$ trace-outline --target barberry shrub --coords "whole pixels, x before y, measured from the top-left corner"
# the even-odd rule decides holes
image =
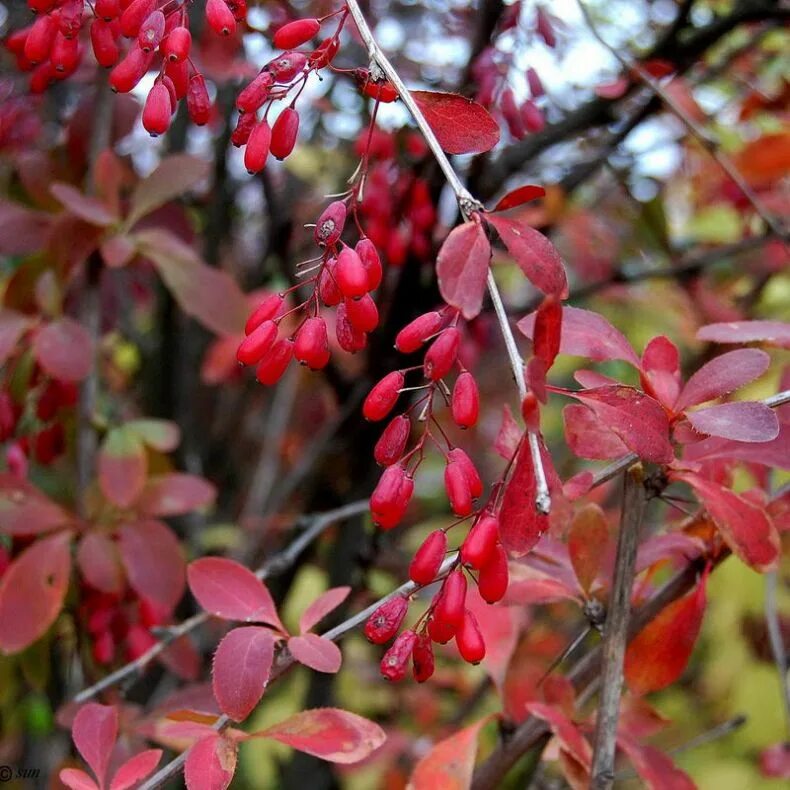
[[[574,10],[523,0],[434,7],[317,3],[248,5],[244,0],[29,0],[5,7],[0,96],[0,294],[0,729],[1,780],[37,778],[77,790],[163,787],[181,772],[188,788],[329,786],[495,788],[547,782],[602,789],[629,777],[657,789],[713,785],[724,763],[751,788],[790,778],[781,702],[787,703],[790,394],[786,182],[790,137],[782,128],[788,91],[776,55],[787,42],[781,4],[744,0],[727,7],[695,0],[664,6],[579,2]]]

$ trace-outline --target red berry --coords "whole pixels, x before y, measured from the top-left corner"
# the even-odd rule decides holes
[[[257,122],[256,117],[254,113],[240,113],[236,126],[231,135],[231,142],[236,148],[246,144],[248,140],[252,130]]]
[[[236,106],[239,111],[243,113],[254,113],[263,105],[269,95],[270,89],[274,81],[273,75],[265,71],[261,71],[239,94],[236,100]]]
[[[207,0],[205,10],[207,22],[214,32],[220,35],[227,36],[235,32],[236,28],[236,21],[225,0]]]
[[[114,657],[115,651],[115,644],[111,631],[105,630],[97,635],[94,639],[92,649],[93,657],[97,664],[105,665],[111,663]]]
[[[454,327],[448,327],[434,341],[426,353],[424,361],[424,372],[426,377],[434,381],[440,380],[450,372],[456,361],[460,345],[460,331]]]
[[[495,516],[488,514],[482,514],[475,523],[462,544],[460,554],[462,561],[478,569],[482,568],[493,556],[499,536],[499,523]]]
[[[248,335],[265,321],[273,319],[278,315],[284,303],[284,297],[278,293],[273,293],[266,297],[255,309],[248,319],[245,325],[245,335]]]
[[[82,53],[79,39],[75,37],[67,38],[59,30],[55,36],[50,53],[50,62],[51,66],[54,70],[54,76],[58,79],[62,79],[71,74],[75,71],[80,62]]]
[[[291,80],[303,71],[307,61],[307,57],[304,53],[298,52],[287,52],[269,62],[265,68],[273,75],[274,79],[277,83],[284,84],[291,82]]]
[[[353,325],[348,317],[345,303],[341,302],[338,306],[336,317],[336,337],[341,348],[349,353],[356,353],[364,349],[367,343],[367,334]]]
[[[47,465],[51,463],[62,453],[65,448],[65,440],[63,427],[61,423],[56,423],[36,434],[34,438],[33,449],[33,456],[38,463],[42,465]]]
[[[548,47],[553,48],[556,46],[556,39],[550,17],[542,7],[538,7],[536,15],[536,32],[541,36]]]
[[[299,114],[294,108],[288,107],[283,110],[277,118],[272,129],[271,152],[278,160],[282,160],[289,156],[293,149],[297,138],[299,123]]]
[[[393,418],[382,433],[374,448],[374,457],[377,463],[383,466],[388,466],[398,461],[402,456],[409,437],[411,425],[409,418],[405,415],[399,415]]]
[[[438,529],[428,535],[415,554],[410,564],[409,571],[409,578],[417,584],[424,586],[434,581],[447,551],[447,536],[443,530]]]
[[[0,442],[4,442],[13,435],[16,424],[16,415],[13,401],[10,395],[7,391],[3,390],[0,393]],[[42,419],[48,419],[41,416],[41,400],[38,407],[38,416]],[[50,417],[54,415],[54,410]]]
[[[324,40],[309,56],[309,60],[313,68],[318,69],[324,68],[333,60],[339,49],[339,44],[337,39],[333,37]]]
[[[273,320],[265,320],[254,329],[240,344],[237,351],[237,360],[244,365],[256,365],[272,347],[277,336],[278,328]]]
[[[336,265],[336,258],[330,256],[325,262],[321,269],[318,280],[318,285],[319,297],[324,304],[329,307],[339,305],[343,300],[343,296],[337,284],[335,275]]]
[[[363,403],[363,416],[370,421],[377,421],[383,419],[393,408],[399,397],[399,391],[403,388],[405,381],[403,373],[399,371],[393,371],[382,378],[371,390]]]
[[[335,273],[338,286],[343,295],[351,299],[358,299],[365,295],[368,289],[368,277],[367,272],[358,254],[349,247],[344,247],[338,255]]]
[[[156,642],[151,633],[141,625],[134,624],[130,626],[126,636],[126,652],[128,660],[135,660],[148,651]]]
[[[295,20],[279,28],[275,34],[273,40],[274,46],[280,49],[290,50],[308,41],[315,36],[320,28],[320,24],[318,20],[313,18]]]
[[[380,259],[377,251],[370,239],[364,238],[359,240],[355,246],[355,250],[361,261],[367,273],[367,292],[375,291],[381,283],[383,273]]]
[[[49,15],[39,15],[33,23],[25,40],[24,51],[25,58],[34,64],[41,63],[47,60],[57,31],[57,24],[55,18]]]
[[[405,677],[409,659],[412,653],[417,637],[416,633],[410,629],[401,633],[382,658],[380,666],[381,674],[390,681],[400,681]]]
[[[411,353],[419,349],[424,342],[439,331],[442,323],[442,317],[440,313],[433,311],[419,316],[404,327],[396,336],[395,347],[402,353]]]
[[[82,26],[84,6],[84,0],[67,0],[61,3],[58,18],[58,27],[62,35],[67,38],[72,38],[78,35]]]
[[[464,472],[473,499],[479,498],[483,492],[483,485],[476,468],[467,454],[460,448],[455,448],[448,453],[449,460],[460,465]]]
[[[379,320],[378,310],[374,301],[369,294],[365,294],[359,299],[350,299],[346,298],[345,303],[346,313],[349,321],[358,331],[365,332],[371,332],[378,326]]]
[[[430,678],[434,672],[434,657],[431,639],[427,634],[419,634],[416,639],[412,651],[413,673],[414,679],[420,683],[424,682]]]
[[[330,357],[326,324],[323,318],[313,317],[306,320],[296,333],[294,345],[294,357],[301,363],[313,370],[318,370],[326,366]]]
[[[464,517],[473,512],[473,500],[467,477],[461,465],[450,461],[445,467],[444,478],[445,489],[453,512],[460,517]]]
[[[459,628],[463,618],[467,586],[466,578],[461,568],[456,568],[447,577],[438,596],[434,610],[434,616],[440,621],[455,629]]]
[[[135,42],[122,60],[118,62],[110,73],[109,79],[112,89],[119,93],[126,93],[132,90],[140,81],[145,74],[152,59],[152,53],[143,53]]]
[[[166,132],[169,127],[172,115],[172,106],[170,93],[162,81],[156,81],[147,96],[142,115],[142,122],[145,129],[153,136],[157,136]]]
[[[259,364],[256,371],[256,378],[261,384],[268,385],[273,385],[281,378],[288,366],[293,356],[293,341],[287,338],[282,338],[277,340],[268,352],[264,355]]]
[[[532,98],[538,98],[544,95],[545,91],[541,80],[534,68],[531,67],[527,69],[526,76]]]
[[[261,171],[264,167],[268,157],[271,138],[271,129],[266,121],[262,120],[256,124],[251,133],[247,142],[244,154],[244,163],[247,170],[251,175]]]
[[[211,105],[204,77],[200,74],[195,74],[190,78],[186,92],[188,113],[190,118],[195,125],[201,126],[207,123],[210,118],[211,112]]]
[[[164,624],[170,616],[170,611],[167,607],[148,598],[140,598],[138,610],[140,623],[147,628]]]
[[[528,430],[539,431],[540,423],[540,415],[538,401],[533,392],[528,392],[522,401],[521,408],[522,416],[524,419]]]
[[[95,58],[99,65],[105,68],[109,68],[113,66],[117,63],[120,52],[113,29],[112,24],[107,22],[103,19],[94,19],[90,27],[90,33],[91,43]]]
[[[175,89],[176,97],[180,99],[188,95],[190,80],[190,65],[188,61],[166,61],[165,66],[165,76],[171,80]]]
[[[409,600],[402,596],[396,596],[382,603],[371,615],[364,626],[364,633],[367,639],[375,644],[382,644],[390,640],[398,631],[407,613],[409,605]]]
[[[441,644],[445,644],[452,639],[456,631],[455,627],[433,616],[429,622],[427,627],[428,635],[432,641]]]
[[[463,371],[458,377],[453,388],[451,403],[452,416],[457,425],[462,428],[468,428],[474,426],[477,422],[479,414],[479,391],[473,375],[467,371]]]
[[[388,466],[384,471],[370,498],[370,508],[374,523],[384,530],[391,529],[399,524],[402,519],[412,495],[414,486],[413,480],[401,464]]]
[[[503,598],[508,588],[509,576],[507,557],[506,553],[501,544],[497,544],[490,558],[480,570],[478,577],[478,587],[481,597],[490,604],[496,603]]]
[[[165,17],[161,10],[157,9],[148,16],[140,27],[137,38],[139,46],[145,52],[149,52],[157,48],[163,39],[165,31]]]
[[[314,236],[316,243],[320,246],[330,246],[335,244],[339,239],[342,233],[346,219],[347,211],[345,204],[341,201],[334,201],[323,212],[318,219],[314,232]]]
[[[472,612],[465,610],[461,624],[455,635],[456,644],[462,657],[468,662],[474,664],[478,664],[485,656],[486,650],[484,640],[476,620]]]
[[[155,0],[133,0],[127,5],[120,18],[120,30],[122,35],[128,38],[133,38],[137,36],[144,22],[151,14],[155,7]]]
[[[121,5],[119,0],[97,0],[94,4],[94,9],[97,16],[101,19],[108,22],[118,18],[121,13]]]
[[[161,49],[163,56],[169,60],[176,62],[185,60],[189,55],[191,48],[192,38],[189,29],[182,26],[173,29],[162,44]]]
[[[395,101],[398,97],[397,89],[388,81],[378,82],[373,82],[367,79],[362,83],[361,89],[363,94],[371,98],[376,99],[383,103],[390,103]]]
[[[538,106],[531,100],[526,100],[521,106],[520,111],[520,115],[523,123],[527,130],[531,132],[541,132],[545,126],[545,120],[542,112]]]

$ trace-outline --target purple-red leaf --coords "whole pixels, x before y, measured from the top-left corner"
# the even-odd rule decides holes
[[[171,473],[151,478],[146,484],[137,502],[137,509],[146,515],[161,516],[170,516],[181,515],[204,508],[213,502],[216,496],[216,488],[202,477],[183,473]]]
[[[770,442],[761,443],[739,442],[712,437],[686,446],[683,455],[684,460],[693,461],[722,458],[742,460],[752,463],[784,469],[790,469],[790,423],[781,423],[778,437]]]
[[[764,351],[749,348],[731,351],[712,359],[693,374],[682,389],[674,406],[675,412],[680,412],[691,406],[697,405],[730,393],[758,378],[766,371],[770,363],[770,357]]]
[[[8,473],[0,473],[0,531],[13,536],[33,535],[47,532],[69,523],[71,517],[67,512],[50,500],[38,489],[28,482]]]
[[[384,743],[386,736],[382,729],[374,722],[347,711],[333,708],[319,708],[298,713],[273,726],[254,734],[258,737],[271,738],[299,750],[331,762],[345,764],[360,762]]]
[[[151,774],[161,759],[162,749],[150,749],[135,755],[122,764],[114,775],[109,790],[127,790]]]
[[[592,760],[592,748],[587,740],[583,736],[579,728],[557,707],[538,702],[527,703],[527,710],[531,715],[544,721],[548,724],[563,749],[567,752],[589,772]]]
[[[601,315],[584,309],[564,306],[563,311],[560,345],[560,353],[584,357],[593,361],[605,361],[617,359],[626,361],[638,368],[640,363],[638,357],[625,337]],[[526,337],[533,338],[536,313],[532,313],[518,322],[518,328]]]
[[[222,711],[235,721],[241,721],[247,718],[262,697],[270,674],[274,653],[274,638],[271,631],[262,627],[251,626],[232,629],[221,641],[214,655],[212,671],[212,684],[214,695]]]
[[[499,455],[508,461],[513,457],[517,450],[523,433],[522,429],[515,420],[508,404],[503,407],[502,421],[494,444],[494,448]]]
[[[123,592],[124,586],[124,574],[116,544],[106,533],[95,531],[91,531],[84,535],[80,541],[76,555],[77,565],[84,580],[97,590],[111,594],[119,594]]]
[[[95,781],[84,771],[80,769],[71,768],[61,769],[58,776],[61,782],[71,790],[100,790]]]
[[[554,294],[561,298],[567,296],[567,280],[563,261],[555,247],[543,234],[520,221],[497,215],[490,214],[485,217],[486,221],[494,227],[505,245],[509,253],[535,287],[547,294]]]
[[[764,404],[757,402],[734,402],[716,405],[695,411],[686,413],[686,417],[697,432],[742,442],[760,443],[772,441],[779,435],[779,422],[775,411]]]
[[[437,257],[437,274],[440,292],[446,302],[460,311],[467,320],[472,319],[479,314],[482,304],[491,254],[490,244],[481,223],[472,221],[458,226],[452,230],[442,245]]]
[[[322,594],[306,608],[301,617],[299,623],[299,628],[302,633],[309,631],[320,621],[345,601],[352,589],[348,586],[341,586],[327,590]]]
[[[137,498],[143,489],[147,473],[147,459],[145,449],[137,434],[124,425],[109,431],[102,442],[98,455],[98,483],[102,493],[108,501],[122,508],[128,508]]]
[[[93,339],[87,330],[79,323],[67,317],[63,317],[46,325],[34,335],[32,346],[37,361],[46,372],[55,378],[65,381],[79,381],[85,378],[90,372],[94,350]]]
[[[546,195],[544,187],[533,185],[525,185],[509,192],[502,198],[498,202],[492,211],[496,212],[505,211]]]
[[[102,705],[94,703],[87,703],[77,713],[72,724],[72,738],[77,749],[83,758],[93,771],[98,781],[100,786],[104,786],[107,770],[118,732],[118,713],[115,707]]]
[[[187,790],[225,790],[231,783],[236,767],[238,745],[236,741],[218,734],[213,734],[197,742],[189,751],[185,764],[184,773]]]
[[[16,653],[26,648],[42,636],[55,621],[61,610],[68,586],[71,565],[70,552],[71,534],[64,531],[37,541],[22,552],[8,567],[0,581],[0,651],[7,654]]]
[[[69,213],[95,226],[104,227],[111,225],[118,220],[108,206],[100,199],[86,195],[72,185],[61,182],[56,182],[50,186],[50,192],[64,207]]]
[[[572,404],[563,408],[563,415],[566,440],[570,449],[577,457],[592,460],[607,460],[620,457],[628,453],[628,448],[618,436],[614,433],[586,406]]]
[[[204,609],[215,616],[225,619],[252,622],[263,622],[284,630],[277,614],[274,602],[266,586],[249,570],[240,564],[228,559],[216,557],[207,557],[192,562],[188,567],[188,581],[190,589],[197,600]]]
[[[633,738],[620,730],[617,735],[617,744],[625,752],[636,771],[644,781],[647,790],[696,790],[697,786],[688,775],[677,767],[668,756],[652,746],[640,744]]]
[[[790,348],[790,323],[781,321],[761,320],[754,320],[750,321],[740,321],[710,324],[699,329],[696,336],[699,340],[723,343],[738,343],[763,342],[783,348]]]
[[[288,641],[288,647],[294,658],[300,663],[315,670],[326,673],[335,673],[339,671],[342,661],[342,653],[335,643],[318,635],[311,633],[307,633],[300,636],[291,637]]]
[[[443,150],[451,154],[463,154],[482,153],[490,150],[498,143],[500,136],[499,125],[483,106],[472,100],[457,94],[431,91],[412,91],[411,95],[434,132]]]

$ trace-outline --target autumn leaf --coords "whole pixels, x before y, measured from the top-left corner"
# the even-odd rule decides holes
[[[437,258],[437,274],[440,292],[447,303],[461,311],[462,315],[468,320],[477,316],[481,310],[491,255],[490,244],[481,223],[472,221],[458,226],[452,230],[442,245]]]
[[[90,333],[78,322],[66,316],[46,325],[34,335],[32,346],[37,360],[44,370],[55,378],[65,381],[79,381],[87,377],[91,369],[94,350],[94,343]]]
[[[483,106],[472,100],[457,94],[431,91],[412,91],[411,95],[431,127],[444,151],[450,154],[463,154],[482,153],[490,150],[496,145],[500,137],[499,125]]]
[[[534,185],[525,185],[509,192],[499,200],[492,211],[497,212],[505,211],[541,197],[545,196],[546,192],[543,187]]]

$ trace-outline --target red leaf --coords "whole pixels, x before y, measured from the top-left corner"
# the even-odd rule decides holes
[[[506,604],[523,606],[534,604],[546,604],[566,600],[570,600],[581,603],[577,591],[567,586],[563,581],[538,575],[532,569],[527,568],[517,570],[512,574],[507,594],[504,599]],[[519,578],[524,575],[527,578]]]
[[[82,575],[86,582],[99,591],[112,594],[118,594],[124,591],[124,574],[115,542],[106,534],[94,531],[84,535],[80,541],[76,556],[77,564]]]
[[[30,645],[42,636],[55,621],[61,610],[68,586],[71,565],[70,556],[70,532],[62,532],[40,539],[22,552],[8,567],[0,581],[0,650],[6,654],[17,653]]]
[[[696,785],[687,774],[678,768],[668,756],[652,746],[638,744],[634,739],[620,731],[617,736],[617,742],[628,757],[637,773],[641,776],[645,783],[647,790],[696,790]]]
[[[87,703],[77,712],[72,725],[72,738],[77,749],[94,773],[100,786],[104,786],[107,770],[118,733],[118,712],[114,706],[107,706],[94,703]]]
[[[50,192],[64,207],[69,213],[95,226],[104,227],[111,225],[118,219],[104,202],[99,199],[83,194],[80,190],[69,184],[60,182],[55,182],[50,187]]]
[[[173,609],[182,597],[185,584],[185,567],[181,545],[171,529],[160,521],[149,520],[123,525],[119,532],[119,549],[130,585],[139,595],[148,598],[169,610]]]
[[[42,243],[51,229],[53,222],[52,215],[46,213],[33,210],[9,201],[0,199],[0,255],[9,256],[24,255],[41,250]]]
[[[642,695],[665,688],[675,682],[683,672],[688,662],[700,630],[706,604],[706,589],[707,573],[699,582],[695,590],[668,605],[638,633],[628,646],[625,654],[624,675],[629,688],[633,693]]]
[[[509,253],[535,287],[547,294],[554,294],[561,298],[567,296],[567,281],[563,262],[557,250],[544,235],[522,222],[493,214],[485,217],[486,221],[494,227],[505,245]]]
[[[8,473],[0,473],[0,531],[13,536],[31,535],[44,533],[65,525],[71,521],[71,517],[67,512],[50,500],[32,484]]]
[[[699,329],[696,336],[699,340],[723,343],[738,343],[763,342],[783,348],[790,348],[790,323],[778,321],[762,320],[752,320],[710,324]]]
[[[188,567],[188,581],[190,589],[197,600],[204,609],[215,616],[225,619],[252,622],[263,622],[284,630],[277,614],[274,602],[264,583],[245,567],[231,560],[217,557],[206,557],[193,562]]]
[[[626,361],[639,368],[639,359],[625,337],[600,314],[578,308],[564,306],[560,346],[560,353],[585,357],[593,361],[604,361],[618,359]],[[523,334],[532,339],[536,314],[532,313],[518,322],[518,327]]]
[[[461,311],[465,319],[472,319],[479,314],[482,304],[491,254],[490,244],[481,223],[472,221],[458,226],[452,230],[442,245],[437,257],[437,274],[440,292],[446,302]]]
[[[539,702],[529,702],[526,707],[529,713],[533,716],[547,722],[555,736],[566,751],[589,772],[592,761],[592,749],[588,741],[584,738],[579,729],[562,711],[555,707]]]
[[[162,749],[150,749],[135,755],[122,764],[114,775],[109,790],[126,790],[144,779],[153,772],[162,757]]]
[[[761,376],[767,369],[770,363],[770,357],[763,350],[751,349],[740,349],[723,354],[711,360],[693,374],[683,388],[674,406],[675,412],[680,412],[688,408],[730,393]]]
[[[538,541],[543,533],[548,527],[548,517],[538,512],[535,505],[536,482],[528,438],[525,434],[520,446],[513,471],[504,491],[502,507],[500,513],[500,535],[502,543],[506,550],[515,556],[521,556],[527,553]],[[550,463],[550,458],[541,440],[541,451],[545,467]]]
[[[79,323],[68,317],[64,317],[48,324],[34,335],[32,345],[33,351],[38,362],[46,372],[55,378],[65,381],[80,381],[88,375],[91,369],[94,347],[93,341],[88,331]]]
[[[735,554],[744,562],[759,571],[773,570],[779,558],[779,537],[776,529],[762,508],[758,507],[732,491],[692,473],[673,473],[672,478],[686,482],[692,487],[713,520],[725,541]]]
[[[348,586],[340,586],[326,591],[322,594],[306,608],[301,617],[299,623],[300,631],[303,633],[309,631],[320,621],[345,601],[352,589]]]
[[[525,185],[509,192],[497,203],[493,210],[494,212],[505,211],[546,195],[544,187],[533,185]]]
[[[6,360],[13,352],[19,340],[29,327],[31,322],[29,318],[12,310],[2,309],[0,312],[0,364],[4,364]]]
[[[339,671],[342,661],[342,653],[335,643],[311,632],[300,636],[291,637],[288,641],[288,647],[293,656],[299,663],[318,671],[331,674]]]
[[[150,478],[138,499],[136,507],[142,513],[154,516],[170,516],[181,515],[204,508],[213,502],[216,496],[216,488],[205,479],[195,475],[179,473],[172,473]]]
[[[560,302],[552,296],[547,296],[537,310],[534,328],[533,345],[535,356],[544,362],[546,372],[551,368],[559,351],[562,325],[563,308]]]
[[[147,473],[147,458],[145,449],[137,434],[124,425],[108,431],[98,452],[98,482],[102,493],[108,501],[122,508],[127,508],[137,499],[144,487]]]
[[[374,722],[347,711],[333,708],[319,708],[298,713],[273,726],[253,734],[258,737],[271,738],[299,750],[331,762],[345,764],[355,763],[364,759],[383,744],[386,738],[384,731]]]
[[[483,106],[472,100],[457,94],[431,91],[411,91],[412,96],[431,127],[444,151],[451,154],[463,154],[482,153],[490,150],[498,143],[500,136],[499,125]]]
[[[783,469],[790,469],[790,423],[781,423],[779,436],[771,442],[759,443],[738,442],[712,437],[686,446],[683,456],[684,460],[697,461],[721,458],[736,459],[767,466],[772,466]]]
[[[274,655],[274,638],[272,632],[266,628],[252,626],[233,629],[221,640],[214,655],[212,670],[212,685],[215,697],[222,711],[235,721],[241,721],[247,718],[262,697],[269,677]]]
[[[624,77],[620,77],[611,82],[597,85],[594,89],[595,94],[600,97],[605,99],[614,100],[619,98],[625,94],[629,86],[629,80]]]
[[[760,767],[763,774],[768,777],[777,778],[790,779],[790,745],[785,742],[775,744],[761,752],[760,758]]]
[[[92,778],[85,772],[80,769],[67,768],[61,770],[58,775],[61,782],[72,790],[99,790],[98,786]]]
[[[658,336],[651,339],[645,348],[643,354],[640,375],[644,389],[658,400],[667,408],[671,408],[678,396],[681,381],[679,352],[674,343],[664,336]]]
[[[565,437],[571,451],[578,457],[593,460],[607,460],[620,457],[628,452],[628,448],[617,435],[604,425],[588,407],[574,404],[564,407],[563,412],[565,431]]]
[[[411,776],[410,785],[415,790],[439,790],[466,790],[470,787],[478,746],[478,738],[481,728],[490,720],[486,717],[455,733],[434,745],[428,753],[417,763]]]
[[[494,448],[498,454],[508,461],[513,457],[518,448],[523,432],[513,417],[512,412],[509,406],[505,405],[503,409],[502,422],[494,444]]]
[[[775,411],[764,404],[757,402],[734,402],[716,405],[696,411],[686,413],[686,417],[697,432],[743,442],[760,443],[772,441],[779,435],[779,422]]]
[[[185,764],[184,772],[186,785],[189,790],[225,790],[230,784],[236,769],[237,755],[237,744],[234,740],[215,734],[199,741],[189,750]]]
[[[611,385],[587,390],[573,392],[566,390],[560,390],[565,394],[576,398],[593,411],[602,424],[614,431],[627,447],[645,460],[660,463],[667,463],[674,458],[673,449],[669,439],[669,422],[665,411],[658,402],[634,388],[621,385]]]
[[[610,542],[609,528],[604,513],[598,505],[591,503],[581,509],[575,514],[568,533],[568,551],[574,571],[581,587],[588,594],[600,571],[608,550]]]

